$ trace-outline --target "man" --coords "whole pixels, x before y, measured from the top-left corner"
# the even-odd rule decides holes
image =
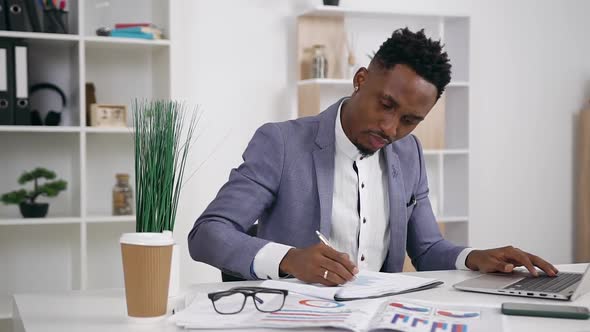
[[[485,272],[510,272],[516,266],[524,266],[536,276],[536,265],[552,277],[558,270],[541,258],[512,247],[478,250],[457,246],[443,239],[439,231],[428,197],[428,187],[422,149],[417,138],[409,134],[428,114],[450,81],[450,63],[439,42],[426,38],[423,31],[415,33],[406,28],[395,31],[382,45],[367,68],[360,68],[353,78],[354,92],[350,97],[342,99],[317,116],[279,123],[265,124],[257,130],[243,155],[244,163],[231,172],[229,180],[196,222],[188,237],[190,253],[193,259],[213,265],[225,272],[248,279],[274,279],[288,274],[306,282],[338,285],[352,279],[360,269],[389,272],[401,272],[406,250],[417,270],[468,268]],[[251,237],[245,233],[258,220],[259,224],[257,237]],[[319,242],[316,230],[327,236],[333,248]]]

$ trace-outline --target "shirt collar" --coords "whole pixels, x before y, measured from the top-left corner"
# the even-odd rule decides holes
[[[358,149],[350,140],[346,135],[343,129],[341,121],[341,113],[342,107],[345,101],[350,98],[346,98],[342,100],[339,106],[337,115],[335,123],[335,139],[336,147],[339,151],[343,153],[353,161],[360,160],[361,154]]]

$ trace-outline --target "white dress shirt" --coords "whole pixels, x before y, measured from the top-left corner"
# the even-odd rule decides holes
[[[338,121],[335,122],[335,163],[332,220],[331,232],[329,236],[331,245],[337,250],[348,254],[352,262],[356,264],[361,270],[380,271],[388,251],[390,241],[389,222],[389,203],[388,182],[385,159],[382,150],[368,157],[362,157],[357,147],[348,139],[341,125],[341,103],[337,117]],[[353,166],[355,161],[358,171],[358,178]],[[360,195],[360,215],[357,208]]]
[[[356,147],[347,137],[342,127],[341,120],[341,109],[345,100],[340,104],[335,124],[335,165],[331,232],[328,237],[331,245],[337,250],[348,254],[352,261],[362,270],[380,271],[388,252],[390,240],[389,223],[389,199],[387,169],[382,151],[363,158]],[[260,279],[278,279],[280,262],[292,247],[272,242],[261,248],[254,258],[253,267],[254,274]],[[457,269],[469,270],[465,265],[465,259],[473,248],[467,248],[458,255],[455,265]],[[355,161],[358,169],[358,177],[352,166]],[[357,210],[357,203],[360,194],[360,216]]]

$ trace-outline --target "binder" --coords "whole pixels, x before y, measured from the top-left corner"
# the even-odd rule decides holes
[[[31,31],[36,32],[42,32],[37,6],[35,4],[35,0],[25,0],[25,11],[28,15],[28,20],[30,24],[31,30]]]
[[[25,6],[24,5],[24,0],[6,0],[8,23],[10,30],[15,31],[30,31],[27,27],[27,22],[28,20]]]
[[[28,48],[25,42],[20,41],[15,43],[14,48],[14,71],[15,75],[14,98],[15,103],[14,110],[14,123],[17,125],[30,125],[31,123],[30,107],[29,103],[28,86]]]
[[[0,30],[8,30],[7,11],[8,11],[5,0],[0,0]]]
[[[13,67],[14,61],[13,44],[10,39],[0,39],[0,125],[14,125],[14,116],[13,112],[14,104],[13,97],[14,75]]]

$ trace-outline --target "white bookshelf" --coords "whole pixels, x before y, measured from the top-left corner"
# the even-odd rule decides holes
[[[136,216],[87,216],[85,219],[87,224],[88,223],[135,223],[136,218],[134,217]]]
[[[402,11],[395,11],[379,9],[364,8],[337,6],[327,6],[321,5],[303,11],[299,16],[309,16],[328,17],[332,16],[339,17],[346,17],[368,19],[408,19],[406,18],[416,19],[429,18],[427,19],[447,18],[451,19],[456,18],[462,18],[466,17],[465,14],[458,13],[441,15],[440,13],[422,11],[418,12]]]
[[[469,205],[469,118],[469,42],[470,21],[467,15],[442,15],[438,13],[416,12],[400,12],[350,8],[339,6],[319,6],[302,12],[297,18],[297,45],[299,73],[296,85],[298,100],[299,115],[313,115],[326,108],[341,97],[352,94],[352,77],[348,77],[343,64],[346,60],[346,41],[342,42],[342,36],[348,36],[347,32],[355,31],[355,56],[358,66],[367,66],[370,60],[368,54],[373,54],[394,30],[408,26],[413,32],[423,28],[429,37],[442,40],[451,60],[452,67],[452,80],[445,90],[444,143],[440,148],[425,147],[424,153],[429,181],[430,195],[434,213],[443,230],[445,237],[459,244],[468,245]],[[326,55],[328,59],[328,77],[321,79],[310,79],[304,67],[306,56],[302,49],[317,43],[326,45]]]
[[[82,130],[87,133],[93,133],[97,134],[101,133],[122,134],[133,134],[134,131],[133,128],[127,127],[108,128],[96,127],[86,127],[82,129]]]
[[[99,45],[118,45],[121,47],[127,47],[131,48],[135,47],[142,46],[153,48],[162,47],[166,47],[170,46],[170,40],[150,40],[127,38],[115,38],[100,36],[95,36],[93,37],[83,37],[83,39],[87,44],[92,45],[98,44]]]
[[[16,38],[25,40],[29,46],[29,84],[51,82],[63,89],[68,98],[68,105],[64,111],[61,126],[0,126],[0,152],[2,156],[2,172],[0,176],[0,193],[21,188],[16,181],[23,171],[39,166],[55,170],[59,178],[68,181],[68,189],[55,198],[41,200],[50,204],[48,217],[39,219],[23,219],[16,205],[0,205],[0,265],[2,269],[0,280],[0,319],[11,317],[10,299],[14,292],[76,290],[123,287],[123,281],[118,240],[121,233],[135,230],[135,216],[111,216],[112,192],[116,173],[129,173],[133,180],[133,132],[131,128],[102,128],[86,126],[85,99],[85,82],[94,82],[98,103],[128,105],[128,126],[131,126],[131,101],[135,98],[172,98],[173,94],[170,80],[171,56],[171,3],[166,0],[130,0],[109,2],[112,13],[103,12],[90,0],[73,0],[68,2],[70,34],[59,34],[0,31],[0,38]],[[166,40],[145,40],[122,38],[99,37],[94,35],[97,27],[103,25],[111,26],[118,22],[152,22],[164,29]],[[31,99],[31,105],[46,104],[52,106],[56,103],[54,94],[46,93]],[[47,110],[42,107],[42,118]]]
[[[325,87],[336,86],[348,87],[352,90],[352,79],[331,79],[325,78],[327,79],[309,79],[299,80],[297,83],[298,86],[312,85],[327,86]],[[463,81],[458,82],[453,82],[449,83],[448,87],[468,87],[470,83]]]
[[[40,41],[63,42],[68,42],[74,44],[80,41],[81,37],[76,34],[52,34],[46,33],[32,32],[10,31],[0,30],[0,37],[17,38],[22,38],[33,41]]]
[[[0,126],[0,132],[17,132],[40,133],[75,133],[80,132],[81,128],[78,126]]]
[[[64,224],[78,224],[82,222],[82,218],[76,217],[48,217],[46,218],[18,218],[8,219],[10,218],[0,220],[0,226],[12,225],[16,226],[25,225],[41,225]]]

